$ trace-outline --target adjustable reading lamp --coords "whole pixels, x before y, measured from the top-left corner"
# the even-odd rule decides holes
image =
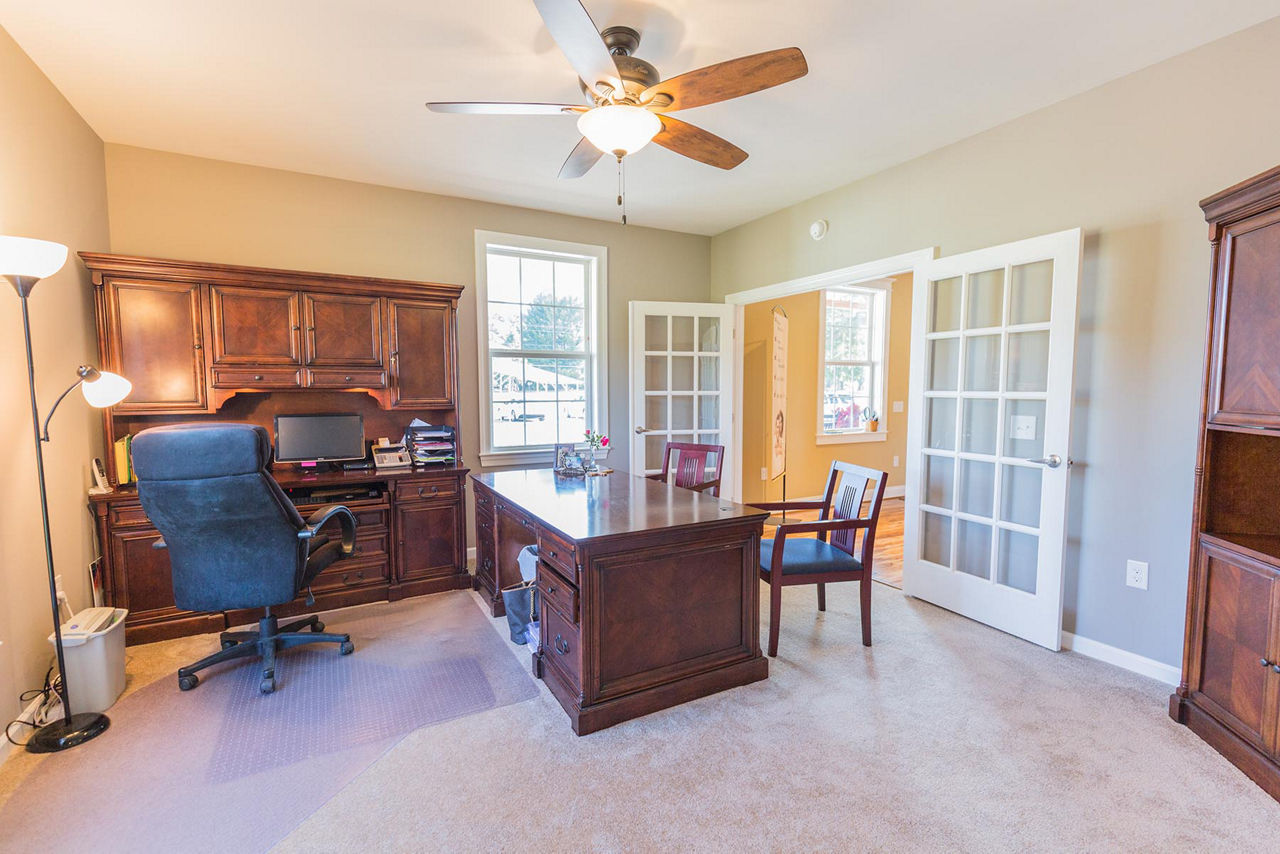
[[[57,272],[65,263],[68,253],[67,247],[53,242],[0,235],[0,275],[13,285],[21,301],[32,419],[50,598],[58,666],[61,676],[59,693],[63,709],[63,719],[38,728],[27,743],[27,750],[34,753],[50,753],[73,747],[98,735],[109,727],[109,719],[102,713],[72,714],[68,688],[56,587],[42,451],[43,443],[49,441],[48,423],[57,407],[67,395],[78,386],[89,404],[99,408],[115,405],[131,391],[131,383],[123,377],[88,366],[78,367],[77,380],[57,398],[42,428],[38,414],[27,298],[37,282]]]

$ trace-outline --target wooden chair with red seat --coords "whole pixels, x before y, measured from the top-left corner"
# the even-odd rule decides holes
[[[661,473],[647,476],[648,478],[664,483],[673,482],[675,486],[705,493],[718,497],[720,488],[724,453],[724,445],[666,442]],[[675,468],[672,472],[672,457],[674,451],[676,455]],[[714,462],[708,462],[713,454]],[[708,471],[712,473],[712,477],[708,478]],[[674,480],[668,481],[672,475]]]
[[[784,522],[778,526],[772,540],[762,540],[760,552],[760,578],[770,584],[770,611],[768,656],[777,657],[782,590],[785,586],[812,584],[817,585],[818,611],[826,611],[825,584],[844,581],[859,581],[863,646],[871,646],[871,592],[874,537],[888,476],[886,472],[837,461],[832,464],[823,498],[817,501],[755,502],[751,506],[770,511],[820,510],[819,521]],[[862,515],[862,506],[869,500],[867,516]],[[813,537],[796,536],[802,534],[817,534]]]

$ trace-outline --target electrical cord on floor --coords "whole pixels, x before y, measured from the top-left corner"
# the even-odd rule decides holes
[[[21,725],[36,729],[48,723],[52,716],[51,712],[61,704],[61,674],[54,676],[54,665],[51,664],[46,673],[42,687],[23,692],[19,699],[25,706],[40,697],[40,702],[33,715],[33,721],[25,721],[20,718],[10,721],[5,730],[5,736],[11,744],[21,747],[25,746],[26,742],[17,742],[10,733],[15,725]]]

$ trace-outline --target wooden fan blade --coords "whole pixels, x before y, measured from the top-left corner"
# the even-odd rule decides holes
[[[664,128],[651,141],[672,151],[695,160],[726,170],[731,169],[742,163],[749,156],[746,152],[729,142],[705,130],[667,115],[659,115]]]
[[[610,89],[621,89],[621,79],[617,67],[596,26],[579,0],[534,0],[535,5],[552,37],[575,71],[591,90],[599,92],[602,83]]]
[[[488,115],[565,115],[585,112],[590,108],[574,105],[531,103],[487,102],[430,102],[425,105],[433,112],[444,113]]]
[[[671,112],[719,102],[763,90],[804,76],[808,69],[803,53],[797,48],[785,48],[761,53],[716,64],[682,74],[654,85],[641,94],[641,103],[656,112]]]
[[[558,178],[576,178],[584,176],[598,161],[604,155],[584,137],[579,142],[572,151],[562,166]]]

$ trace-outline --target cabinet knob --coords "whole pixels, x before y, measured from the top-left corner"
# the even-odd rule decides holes
[[[343,379],[348,382],[352,381],[352,376],[348,375]]]
[[[1271,667],[1276,665],[1276,663],[1271,661],[1264,657],[1260,659],[1260,665],[1265,668],[1266,667]]]
[[[263,378],[263,376],[259,374],[260,375],[254,375],[253,379],[256,381],[261,381]]]
[[[199,343],[195,343],[193,349],[198,351],[202,349],[202,345]]]
[[[299,331],[301,327],[297,325],[293,325],[295,326],[292,326],[292,331]]]

